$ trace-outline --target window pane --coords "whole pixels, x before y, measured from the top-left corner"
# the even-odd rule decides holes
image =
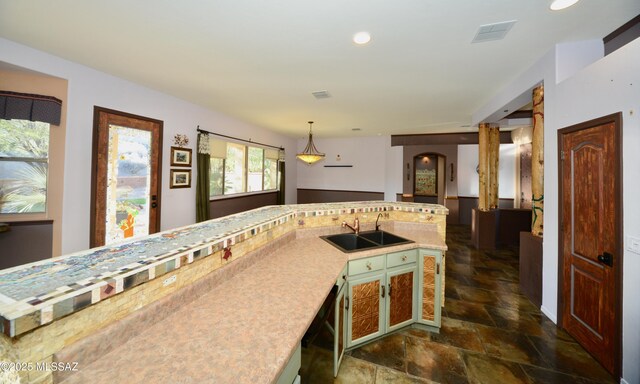
[[[49,135],[49,124],[41,122],[34,122],[23,120],[6,120],[0,119],[0,157],[21,157],[48,159]]]
[[[6,158],[0,162],[0,213],[40,213],[46,211],[47,176],[48,170],[49,124],[40,122],[34,122],[22,120],[0,120],[0,157]],[[16,158],[33,158],[41,161],[21,161]]]
[[[210,197],[215,196],[219,196],[223,194],[223,183],[224,171],[223,173],[224,160],[219,158],[210,158]]]
[[[264,150],[261,148],[248,147],[248,167],[249,171],[248,176],[248,185],[247,192],[262,191],[263,167],[263,158]]]
[[[272,190],[277,189],[277,165],[278,161],[273,159],[265,159],[264,180],[264,190]]]
[[[224,194],[242,193],[246,191],[245,184],[245,153],[246,147],[238,144],[228,143],[227,148],[227,157],[225,161]]]
[[[0,213],[38,213],[45,212],[46,204],[47,178],[47,164],[43,162],[0,161]]]
[[[150,131],[115,125],[109,125],[107,161],[106,216],[105,245],[131,237],[147,236],[149,230],[151,171],[151,146],[152,136]]]

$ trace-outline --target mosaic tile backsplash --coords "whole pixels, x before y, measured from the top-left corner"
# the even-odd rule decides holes
[[[153,279],[220,250],[294,219],[302,220],[306,217],[373,212],[399,211],[448,215],[448,209],[438,205],[412,203],[366,202],[312,204],[265,207],[205,222],[163,232],[143,238],[80,252],[58,258],[0,271],[0,301],[1,331],[8,336],[14,337]]]

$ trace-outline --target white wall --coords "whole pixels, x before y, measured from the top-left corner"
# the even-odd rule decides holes
[[[295,203],[296,196],[295,140],[255,126],[250,125],[216,112],[168,95],[22,45],[0,38],[0,61],[68,80],[67,120],[63,209],[62,254],[89,248],[89,229],[93,116],[94,105],[162,120],[164,124],[161,223],[162,230],[185,225],[195,222],[195,166],[193,170],[193,187],[189,189],[169,189],[170,148],[174,135],[178,133],[186,134],[190,140],[189,147],[196,148],[196,126],[207,130],[285,147],[287,155],[286,195],[288,203]]]
[[[393,181],[388,184],[386,175],[387,169],[394,170],[392,164],[387,164],[387,155],[389,151],[389,157],[395,159],[397,150],[390,147],[390,136],[375,136],[371,137],[345,138],[322,139],[314,137],[314,142],[319,151],[326,154],[325,160],[309,165],[297,160],[297,187],[303,189],[318,189],[356,191],[383,192],[391,194],[398,177],[389,177]],[[299,139],[298,144],[298,152],[302,152],[308,140]],[[325,165],[353,165],[349,168],[326,168]],[[401,167],[402,158],[397,163],[397,167]],[[336,160],[339,154],[342,160]],[[397,193],[402,192],[400,187]]]
[[[480,121],[538,83],[544,80],[545,92],[545,181],[544,192],[545,198],[543,256],[543,290],[542,311],[557,323],[558,267],[558,204],[557,129],[620,111],[623,111],[623,206],[625,247],[629,236],[640,237],[640,203],[637,198],[640,193],[640,173],[637,166],[640,162],[640,123],[638,117],[640,110],[640,73],[638,65],[640,61],[640,38],[635,41],[590,65],[576,64],[576,60],[595,60],[594,52],[570,53],[571,48],[592,50],[593,44],[576,45],[570,48],[565,43],[552,50],[495,96],[490,102],[474,114],[474,121]],[[635,278],[640,274],[640,256],[625,249],[623,272],[623,379],[628,383],[640,383],[640,333],[637,326],[640,322],[640,302],[637,298],[640,293],[640,279]],[[557,84],[559,72],[566,80]]]
[[[391,137],[387,135],[388,141],[386,163],[385,190],[385,201],[397,201],[397,193],[402,193],[403,183],[403,146],[397,146],[391,147]]]
[[[479,179],[476,170],[479,160],[479,146],[476,144],[458,145],[458,154],[457,165],[458,169],[457,184],[458,195],[466,197],[478,197],[479,185]],[[516,152],[514,144],[500,144],[498,190],[499,198],[508,199],[515,199],[516,165]]]
[[[640,58],[640,39],[636,39],[633,43],[621,48],[572,77],[557,85],[556,124],[553,128],[561,128],[621,111],[623,115],[623,217],[625,248],[628,243],[628,236],[640,238],[640,201],[638,197],[640,193],[640,152],[638,148],[640,144]],[[640,323],[640,278],[640,254],[624,249],[623,261],[623,376],[628,383],[640,383],[640,331],[638,327]],[[545,211],[545,227],[547,217]]]

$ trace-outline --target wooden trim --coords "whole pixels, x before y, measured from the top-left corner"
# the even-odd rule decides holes
[[[479,197],[477,196],[460,196],[460,195],[456,197],[459,199],[479,199]],[[515,199],[513,198],[505,198],[499,197],[499,200],[506,201],[512,201]]]
[[[607,43],[611,41],[636,25],[640,23],[640,14],[635,17],[612,32],[603,38],[603,43]]]
[[[391,135],[391,146],[402,146],[425,145],[454,145],[475,144],[479,144],[479,136],[478,132],[464,132],[460,133],[423,134]],[[513,143],[510,131],[500,131],[500,144],[508,144]]]
[[[298,191],[312,191],[333,192],[354,193],[363,193],[380,194],[384,194],[384,192],[368,191],[347,190],[327,189],[321,189],[301,188],[297,188]]]
[[[615,279],[617,298],[615,305],[615,314],[617,321],[615,333],[614,360],[615,364],[614,375],[619,382],[622,371],[622,301],[623,297],[622,285],[624,257],[623,236],[623,198],[622,193],[623,189],[622,170],[622,111],[587,121],[557,130],[557,142],[558,194],[558,267],[557,320],[557,326],[562,329],[564,298],[562,294],[564,283],[564,258],[563,229],[563,179],[561,154],[563,150],[563,136],[570,133],[614,122],[617,139],[615,142],[617,157],[615,161],[616,165],[614,170],[617,183],[614,194],[616,201],[616,212],[618,229],[615,242],[617,247],[615,253],[620,261],[617,269]]]
[[[40,220],[18,221],[3,221],[2,224],[5,224],[11,227],[14,226],[18,226],[39,225],[50,225],[54,223],[54,220],[49,219],[47,220]]]
[[[221,197],[217,197],[214,199],[209,199],[210,204],[211,203],[221,201],[251,197],[251,196],[266,195],[272,193],[278,193],[278,189],[274,189],[276,190],[259,191],[253,192],[252,193],[228,195],[227,196],[223,195]]]
[[[604,50],[604,55],[606,56],[628,44],[639,37],[640,37],[640,15],[638,15],[603,38]]]

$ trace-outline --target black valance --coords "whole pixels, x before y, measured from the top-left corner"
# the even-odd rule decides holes
[[[45,122],[54,125],[60,125],[62,101],[54,97],[41,95],[20,93],[0,90],[0,119],[15,119]]]

